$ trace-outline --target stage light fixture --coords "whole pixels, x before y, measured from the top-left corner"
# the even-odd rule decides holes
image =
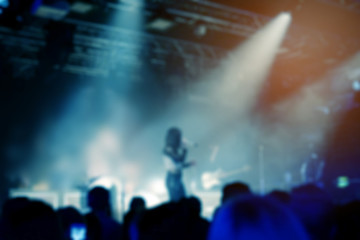
[[[63,0],[57,0],[55,1],[50,1],[46,4],[44,4],[40,1],[34,1],[36,2],[35,6],[32,7],[32,11],[35,15],[39,17],[46,18],[54,20],[60,20],[64,18],[68,13],[70,9],[70,5],[67,1]]]
[[[194,31],[194,34],[199,37],[201,37],[205,36],[207,32],[207,28],[205,24],[200,24],[197,26],[196,27]]]
[[[283,21],[289,21],[293,18],[292,17],[290,12],[284,12],[280,13],[279,19],[280,18],[285,20]]]
[[[350,182],[349,183],[349,178],[346,176],[339,176],[337,179],[336,184],[338,188],[345,188],[349,186]]]

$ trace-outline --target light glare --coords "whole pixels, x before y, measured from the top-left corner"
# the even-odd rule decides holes
[[[0,7],[5,8],[7,8],[9,5],[9,1],[7,0],[0,0]]]

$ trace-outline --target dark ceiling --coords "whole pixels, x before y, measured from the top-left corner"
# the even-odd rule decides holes
[[[0,27],[1,44],[15,63],[19,61],[23,69],[27,69],[26,64],[38,64],[41,53],[46,45],[47,48],[64,49],[62,54],[53,52],[61,60],[54,60],[54,66],[59,65],[65,71],[82,75],[105,75],[109,72],[100,64],[96,64],[96,59],[108,54],[115,56],[113,62],[127,57],[123,50],[129,48],[138,48],[152,58],[153,62],[166,63],[168,55],[176,55],[181,58],[199,62],[215,62],[262,26],[273,17],[283,11],[291,11],[293,18],[293,23],[283,47],[283,54],[279,55],[279,59],[285,59],[287,63],[293,62],[294,74],[307,72],[312,73],[316,68],[320,72],[333,67],[360,49],[360,32],[358,26],[360,15],[355,1],[346,1],[346,5],[334,0],[323,1],[281,0],[274,1],[260,0],[245,1],[225,0],[202,1],[196,0],[183,1],[167,0],[146,0],[144,4],[134,0],[110,1],[69,1],[66,10],[59,8],[61,1],[43,1],[49,5],[45,12],[37,10],[34,14],[30,14],[23,2],[17,1],[10,12],[6,8],[0,16],[3,27]],[[134,14],[142,13],[143,21],[139,23],[134,20]],[[59,17],[52,11],[62,9],[64,15]],[[56,15],[58,21],[54,23],[48,19]],[[50,37],[52,43],[48,46]]]

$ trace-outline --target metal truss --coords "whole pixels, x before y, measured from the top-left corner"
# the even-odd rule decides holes
[[[177,56],[185,60],[205,64],[215,64],[225,54],[224,50],[206,45],[198,44],[186,41],[158,36],[148,34],[140,32],[135,32],[123,29],[73,20],[67,20],[64,22],[75,24],[77,27],[73,40],[74,48],[71,52],[65,65],[57,68],[70,73],[98,76],[107,76],[111,70],[115,69],[118,65],[133,65],[140,64],[145,59],[149,59],[152,63],[167,64],[165,60],[171,56]],[[0,27],[0,43],[10,56],[9,60],[15,64],[17,69],[29,69],[22,66],[25,65],[31,65],[35,68],[39,63],[39,56],[46,45],[45,32],[42,28],[26,27],[20,31],[12,30],[4,27]]]
[[[237,36],[249,37],[272,19],[269,17],[254,13],[229,7],[219,4],[202,0],[181,1],[167,0],[149,0],[141,7],[146,7],[152,9],[156,8],[152,5],[158,4],[165,7],[167,14],[172,15],[175,20],[179,24],[186,24],[191,26],[200,21],[210,31],[222,33],[228,33]],[[360,48],[360,42],[356,39],[346,39],[340,36],[297,26],[292,25],[290,28],[284,43],[284,47],[281,52],[280,58],[289,59],[294,59],[311,60],[317,53],[325,58],[319,60],[324,64],[330,65],[337,63],[342,60],[342,57],[355,52]]]
[[[184,60],[186,66],[201,67],[213,66],[225,56],[230,49],[223,49],[209,45],[186,41],[176,38],[166,37],[144,31],[139,32],[103,24],[75,19],[67,18],[63,22],[75,25],[76,29],[74,36],[74,49],[70,54],[66,63],[56,68],[70,73],[98,76],[106,76],[120,64],[137,65],[148,60],[151,64],[166,65],[169,56],[176,56]],[[232,33],[235,37],[239,35],[249,37],[272,19],[268,17],[232,8],[206,1],[194,0],[189,1],[159,0],[147,0],[144,7],[150,11],[155,11],[159,6],[163,7],[179,25],[193,25],[197,21],[202,21],[210,31]],[[291,26],[281,50],[278,56],[280,60],[299,60],[304,62],[313,60],[319,64],[332,65],[339,63],[347,54],[355,52],[360,49],[360,43],[355,39],[345,39],[340,36],[327,34],[297,26]],[[38,64],[38,58],[39,54],[46,44],[45,37],[46,33],[43,29],[44,21],[39,24],[26,26],[20,31],[10,30],[0,26],[0,42],[11,54],[11,61],[21,64]],[[309,64],[303,69],[318,68],[319,65]],[[116,8],[120,4],[108,3],[109,7]],[[133,0],[128,0],[124,3],[130,5]],[[320,60],[316,53],[324,57]]]
[[[107,26],[85,22],[81,22],[74,20],[66,20],[66,22],[76,24],[78,27],[74,37],[75,51],[70,55],[70,63],[80,62],[89,64],[93,67],[101,65],[102,69],[109,69],[116,68],[120,63],[133,65],[140,64],[145,58],[159,63],[171,56],[177,56],[183,59],[184,61],[189,60],[210,64],[216,62],[225,54],[223,49],[221,49],[207,45],[194,43],[187,41],[149,34],[142,32],[136,32],[114,27]]]

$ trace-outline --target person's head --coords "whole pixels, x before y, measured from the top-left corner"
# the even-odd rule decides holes
[[[102,187],[95,187],[88,192],[87,201],[88,199],[88,206],[94,211],[104,211],[109,212],[110,210],[110,194],[108,190]]]
[[[3,217],[4,218],[9,220],[16,215],[18,211],[19,211],[25,207],[30,203],[30,200],[28,198],[22,197],[18,197],[16,198],[10,199],[6,201],[5,202],[2,207],[2,211]]]
[[[181,135],[181,130],[179,128],[173,127],[169,129],[166,136],[166,145],[167,147],[171,147],[175,149],[179,147],[180,147],[181,143],[182,136]]]
[[[19,199],[12,199],[7,202],[5,206],[11,206],[12,209],[7,209],[10,211],[5,211],[4,220],[7,230],[6,235],[7,239],[17,239],[40,240],[55,239],[53,240],[61,239],[61,228],[56,214],[54,210],[48,205],[41,201],[29,200],[23,198]]]
[[[292,189],[291,193],[291,197],[290,206],[304,224],[310,234],[316,239],[329,239],[332,232],[333,227],[334,223],[334,208],[331,197],[323,190],[317,186],[313,184],[306,184]]]
[[[235,183],[228,184],[223,187],[222,194],[222,198],[221,202],[224,203],[229,200],[233,199],[233,198],[238,196],[243,195],[251,194],[251,191],[248,185],[244,183],[238,182],[233,182]]]
[[[199,217],[201,213],[201,202],[198,197],[193,196],[192,197],[186,198],[185,201],[187,208],[189,212],[192,216],[196,216]]]
[[[134,197],[131,201],[130,206],[130,210],[133,211],[137,212],[142,211],[146,209],[146,205],[145,200],[141,197]]]
[[[274,190],[270,192],[267,196],[270,198],[272,198],[282,203],[287,204],[290,202],[291,198],[290,194],[284,191],[278,190]]]
[[[80,212],[73,207],[65,207],[67,208],[62,208],[58,210],[57,211],[57,215],[58,215],[63,232],[63,235],[65,239],[71,239],[72,228],[76,228],[74,227],[80,228],[77,226],[83,226],[84,229],[85,227],[85,221],[83,217]]]
[[[217,240],[228,239],[239,240],[243,239],[260,240],[267,239],[286,240],[290,239],[295,240],[305,240],[309,239],[304,228],[299,220],[290,210],[278,202],[271,199],[248,195],[235,198],[229,201],[220,208],[213,221],[209,231],[209,240]]]

